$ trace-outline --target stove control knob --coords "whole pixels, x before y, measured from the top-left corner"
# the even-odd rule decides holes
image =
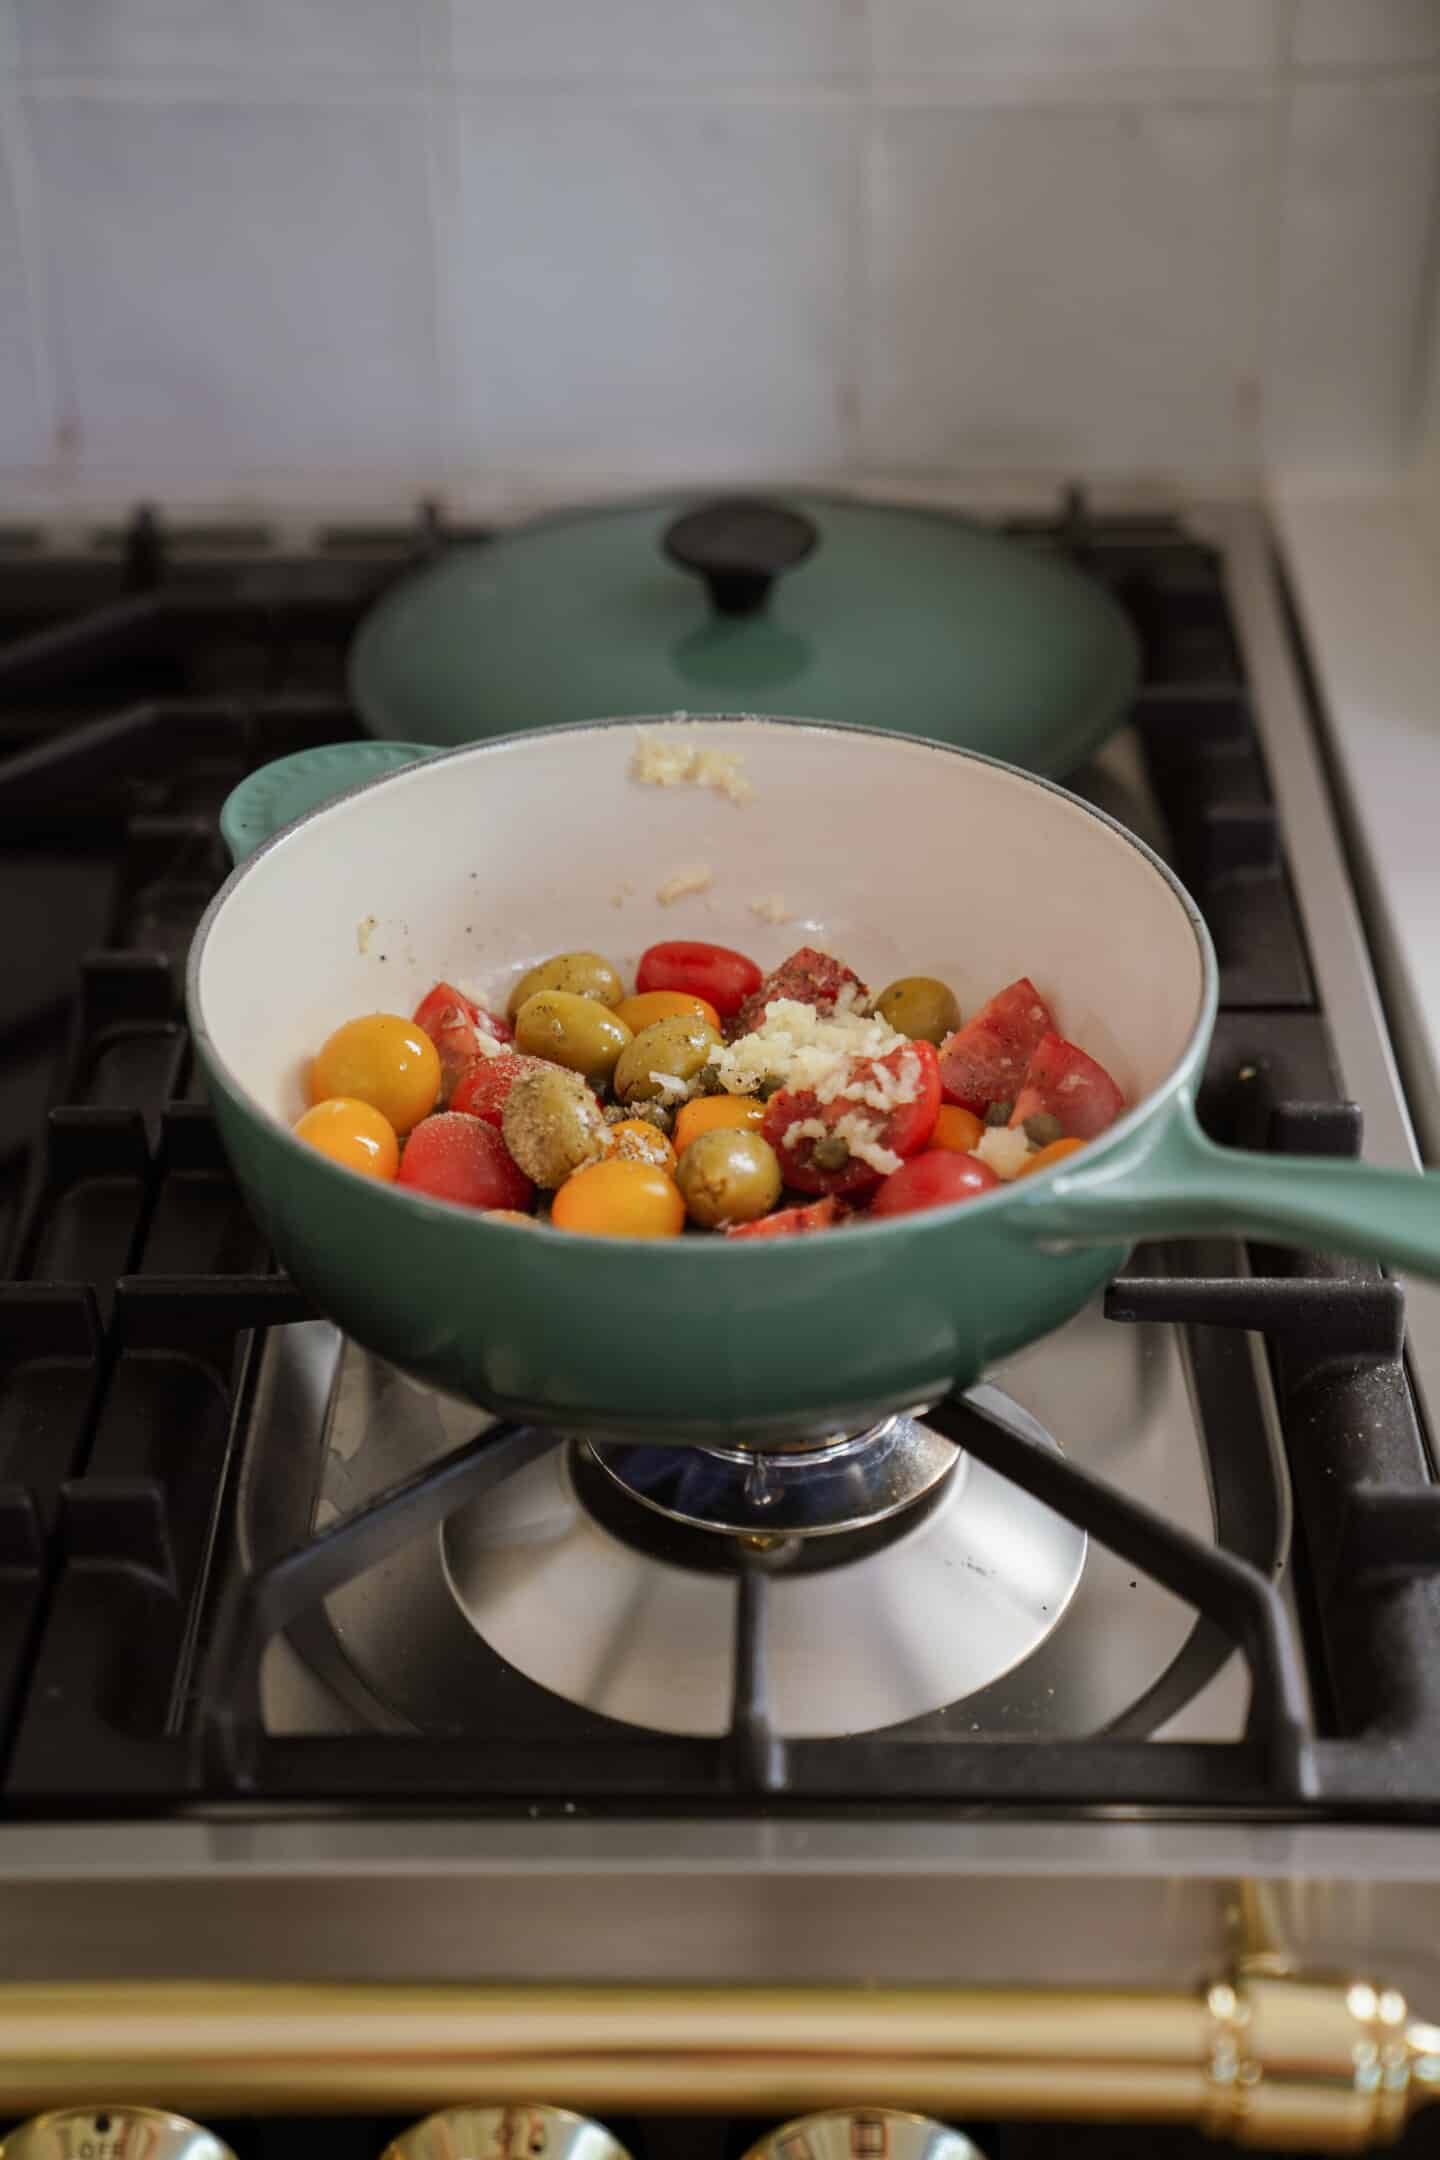
[[[0,2145],[0,2160],[235,2160],[230,2148],[206,2129],[182,2117],[159,2110],[132,2106],[58,2110],[35,2117],[14,2128]]]
[[[663,534],[663,549],[672,561],[704,578],[716,613],[744,617],[762,611],[775,577],[806,559],[818,544],[819,531],[811,519],[772,502],[737,498],[709,504],[674,521]]]
[[[929,2118],[888,2109],[835,2109],[799,2118],[767,2134],[746,2154],[746,2160],[986,2160],[980,2149],[962,2132]]]
[[[602,2125],[565,2110],[536,2105],[501,2108],[452,2108],[430,2116],[401,2133],[385,2151],[383,2160],[632,2160],[627,2151]]]

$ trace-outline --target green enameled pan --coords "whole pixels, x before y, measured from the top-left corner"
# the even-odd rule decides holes
[[[1103,588],[1052,553],[938,512],[803,496],[782,504],[727,500],[681,515],[674,502],[592,509],[518,526],[481,545],[458,549],[395,589],[362,625],[350,657],[352,701],[374,735],[446,746],[618,712],[794,711],[956,743],[1056,777],[1072,771],[1120,722],[1138,683],[1137,643],[1128,619]]]
[[[1440,1275],[1440,1178],[1222,1150],[1202,1136],[1192,1106],[1217,1003],[1214,953],[1195,907],[1169,871],[1125,830],[1059,788],[982,758],[911,739],[808,723],[749,719],[696,724],[678,734],[742,754],[754,794],[742,807],[705,788],[641,786],[630,774],[637,723],[620,721],[498,741],[428,758],[410,746],[351,745],[300,755],[245,782],[226,808],[225,830],[241,860],[199,927],[189,963],[188,1010],[226,1148],[280,1261],[347,1333],[430,1383],[500,1412],[616,1433],[773,1442],[835,1430],[936,1398],[1073,1314],[1113,1275],[1138,1237],[1233,1232],[1357,1254]],[[967,1011],[1021,972],[1034,977],[1064,1029],[1111,1069],[1133,1108],[1069,1163],[960,1206],[796,1240],[630,1243],[505,1224],[347,1172],[291,1137],[307,1058],[340,1020],[378,1007],[406,1013],[439,976],[499,997],[518,970],[559,949],[601,948],[624,972],[656,937],[688,934],[747,947],[766,965],[805,940],[824,939],[875,985],[908,971],[947,978]],[[667,908],[655,896],[679,868],[711,868],[710,889]],[[761,922],[751,905],[780,898],[790,921]]]

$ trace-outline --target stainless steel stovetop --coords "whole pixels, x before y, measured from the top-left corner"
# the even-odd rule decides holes
[[[300,1313],[284,1288],[237,1258],[231,1219],[219,1211],[204,1299],[215,1340],[234,1351],[238,1415],[196,1383],[190,1425],[157,1425],[166,1360],[213,1375],[218,1354],[174,1331],[182,1185],[187,1235],[224,1182],[169,1072],[160,1156],[162,1185],[106,1305],[109,1405],[67,1500],[54,1578],[6,1771],[0,1847],[10,1980],[103,1986],[179,1976],[181,1996],[128,1995],[138,2065],[166,2062],[172,2099],[239,2093],[239,2067],[222,2075],[223,2032],[245,2035],[246,2076],[261,2095],[311,2091],[333,2102],[341,2062],[354,2090],[399,2101],[439,2075],[456,2095],[505,2097],[516,2078],[546,2076],[545,2098],[622,2095],[655,2106],[733,2091],[737,2062],[768,2105],[807,2097],[794,1999],[782,2011],[742,1991],[782,1985],[846,1991],[816,1999],[816,2017],[842,2008],[874,2097],[937,2095],[1023,2112],[1027,2079],[1048,2106],[1039,2059],[1020,2049],[1003,2000],[973,1991],[1079,1989],[1068,2001],[1091,2038],[1115,1987],[1180,1990],[1163,2000],[1226,2106],[1281,2063],[1236,2038],[1246,1992],[1286,1963],[1373,1973],[1422,2006],[1440,2003],[1440,1774],[1430,1794],[1382,1658],[1373,1730],[1346,1690],[1342,1623],[1309,1706],[1313,1779],[1291,1789],[1244,1783],[1222,1804],[1207,1799],[1211,1757],[1247,1734],[1249,1675],[1223,1630],[1197,1622],[1193,1606],[979,1461],[968,1459],[911,1519],[771,1586],[768,1712],[805,1771],[793,1788],[744,1790],[711,1807],[683,1779],[666,1798],[659,1753],[644,1799],[586,1785],[617,1730],[711,1748],[734,1710],[734,1586],[606,1511],[582,1439],[540,1445],[505,1486],[326,1587],[273,1633],[259,1673],[264,1731],[276,1742],[323,1742],[324,1772],[228,1788],[210,1783],[192,1745],[225,1540],[256,1569],[475,1439],[475,1413],[430,1395]],[[1229,1246],[1137,1254],[1105,1306],[991,1376],[1059,1450],[1214,1551],[1222,1546],[1278,1588],[1289,1628],[1307,1640],[1350,1548],[1319,1551],[1303,1488],[1325,1446],[1287,1379],[1286,1350],[1182,1309],[1187,1284],[1244,1283],[1266,1264]],[[1414,1161],[1412,1135],[1262,522],[1253,511],[1192,514],[1219,550],[1305,960],[1342,1090],[1360,1106],[1375,1160]],[[923,1764],[960,1736],[1026,1756],[1026,1742],[1115,1741],[1118,1784],[1063,1797],[927,1797]],[[119,2031],[104,1995],[57,1997],[52,2018],[0,1987],[0,2095],[74,2079],[87,2047],[123,2088]],[[1367,1367],[1349,1397],[1357,1449],[1407,1384],[1406,1413],[1426,1449],[1426,1404],[1440,1402],[1440,1299],[1408,1285],[1405,1372]],[[1173,809],[1152,789],[1158,731],[1119,737],[1082,784],[1105,807],[1171,853]],[[1434,1587],[1416,1545],[1387,1591],[1360,1549],[1377,1642],[1430,1616]],[[916,1764],[916,1786],[902,1805],[843,1799],[810,1772],[832,1743],[869,1768]],[[438,1735],[469,1780],[411,1790],[372,1776],[386,1742]],[[1174,1750],[1194,1771],[1189,1800],[1126,1797],[1126,1743]],[[1346,2049],[1405,2025],[1384,1993],[1325,1997]],[[164,1511],[184,1478],[203,1474],[223,1499],[192,1552]],[[1225,926],[1244,976],[1245,816],[1233,816],[1218,849],[1242,837]],[[168,887],[137,886],[147,938],[183,950],[183,912],[166,915]],[[629,2077],[581,2045],[588,2021],[613,2013],[615,2046],[643,2065]],[[431,1999],[418,1982],[539,1990],[507,2026],[506,1995]],[[293,697],[276,724],[304,732],[344,720],[323,695]],[[1305,1007],[1239,994],[1236,1041]],[[23,1247],[56,1360],[84,1361]],[[1440,2067],[1417,2039],[1385,2075],[1413,2096]],[[905,2070],[904,2001],[884,1991],[934,1987],[914,2008],[931,2037]],[[118,1130],[110,1101],[61,1127],[64,1147]],[[294,2001],[273,1992],[247,2009],[223,1987],[244,1980],[304,1984]],[[546,1994],[563,1988],[681,1989],[673,2022],[656,1997]],[[1221,1972],[1240,1994],[1198,1995],[1193,2032],[1177,2006],[1185,1992]],[[133,965],[94,972],[99,1001],[145,973]],[[551,1766],[528,1803],[512,1752]],[[218,712],[186,711],[186,728],[230,741]],[[731,2011],[705,2006],[695,1983],[739,1989]],[[822,2050],[829,2092],[844,2083],[843,2050]],[[1385,1285],[1365,1291],[1366,1324],[1381,1331]],[[147,1692],[143,1641],[172,1678]],[[333,1982],[380,1986],[380,1997],[330,1998]],[[460,2040],[419,2039],[454,2010]],[[769,2019],[786,2070],[763,2070]],[[118,1420],[114,1389],[151,1403]],[[113,1200],[119,1140],[99,1164]],[[10,815],[36,798],[13,773]]]

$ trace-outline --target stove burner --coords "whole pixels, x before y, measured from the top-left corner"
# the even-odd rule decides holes
[[[769,1604],[773,1715],[778,1732],[797,1739],[879,1730],[958,1703],[1001,1678],[1033,1653],[1055,1628],[1081,1580],[1086,1536],[1018,1488],[917,1425],[894,1436],[896,1447],[924,1460],[938,1441],[952,1461],[920,1504],[861,1528],[797,1540],[796,1566],[773,1553]],[[440,1536],[446,1579],[460,1611],[478,1635],[527,1678],[572,1702],[628,1724],[676,1734],[721,1735],[730,1720],[736,1594],[730,1536],[673,1522],[598,1468],[599,1448],[555,1449],[449,1520]],[[611,1525],[616,1504],[624,1511],[623,1532]]]
[[[615,1483],[650,1511],[702,1530],[748,1535],[809,1538],[863,1529],[896,1516],[925,1496],[956,1467],[956,1448],[911,1416],[902,1414],[857,1435],[839,1436],[830,1445],[773,1453],[742,1449],[664,1447],[646,1444],[584,1442],[587,1454]]]

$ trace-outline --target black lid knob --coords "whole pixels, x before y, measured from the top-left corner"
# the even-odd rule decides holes
[[[818,543],[819,531],[811,519],[774,503],[751,499],[721,500],[680,517],[667,528],[663,542],[665,552],[677,565],[704,577],[713,607],[722,615],[741,616],[762,610],[775,577],[805,559]]]

